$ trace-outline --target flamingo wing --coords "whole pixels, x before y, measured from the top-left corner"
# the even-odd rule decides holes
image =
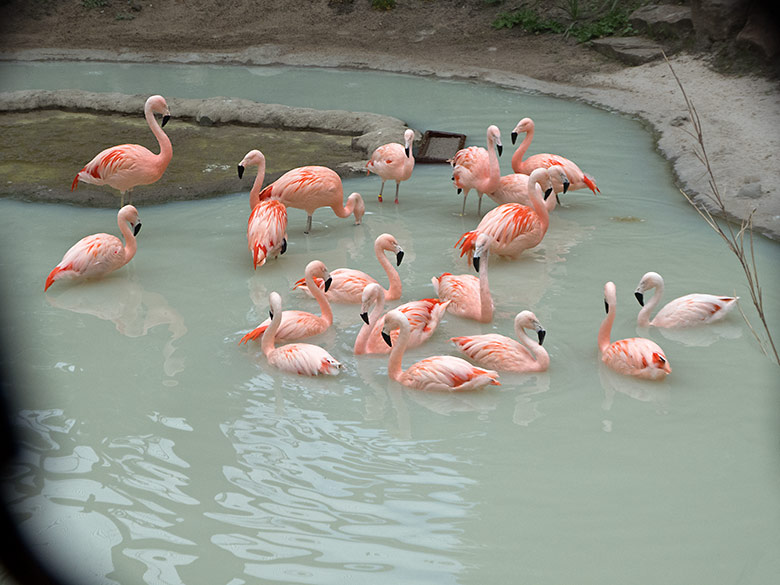
[[[458,391],[475,389],[489,384],[500,385],[497,372],[477,367],[460,358],[452,356],[434,356],[415,363],[402,373],[400,382],[411,387],[421,390],[451,390]]]
[[[645,338],[629,338],[614,342],[607,347],[602,356],[602,361],[617,372],[645,379],[656,380],[662,379],[672,371],[663,351],[657,344]]]
[[[508,337],[498,334],[486,334],[480,335],[455,337],[450,339],[458,350],[481,365],[485,367],[501,371],[530,371],[538,368],[539,364],[527,348],[517,341]]]
[[[328,323],[323,318],[309,312],[296,310],[286,310],[282,312],[280,325],[274,340],[283,341],[292,341],[313,336],[323,332],[328,328]],[[260,338],[272,321],[267,319],[257,327],[242,338],[238,345]]]
[[[294,343],[275,348],[267,357],[269,364],[283,371],[307,376],[326,375],[336,375],[342,366],[324,349],[314,345],[301,343]]]
[[[286,237],[287,219],[286,207],[280,202],[276,200],[263,200],[255,207],[249,217],[247,228],[247,237],[249,249],[252,254],[254,267],[263,266],[268,256],[277,255],[284,250]]]
[[[401,180],[404,174],[407,157],[403,145],[396,143],[388,143],[377,148],[373,153],[371,158],[367,164],[367,169],[384,179]]]
[[[661,324],[665,327],[684,327],[710,323],[722,319],[735,305],[738,298],[697,293],[693,293],[676,299],[665,305],[656,315],[652,321],[653,325]]]

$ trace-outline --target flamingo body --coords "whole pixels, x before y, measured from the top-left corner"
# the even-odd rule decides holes
[[[130,193],[135,186],[154,183],[163,175],[172,157],[172,148],[170,140],[162,129],[171,116],[165,99],[160,94],[148,97],[144,107],[144,115],[149,126],[158,141],[161,153],[155,154],[139,144],[122,144],[103,150],[81,169],[73,180],[71,190],[76,190],[79,181],[97,185],[108,185],[120,191],[121,197],[121,206],[123,206],[125,195]],[[162,114],[162,126],[156,122],[155,113]]]
[[[404,385],[418,390],[439,391],[462,391],[478,389],[488,385],[500,385],[497,372],[477,367],[458,357],[445,355],[428,357],[417,362],[404,371],[402,367],[402,358],[409,341],[410,327],[406,316],[400,311],[394,310],[386,313],[382,336],[388,344],[392,344],[388,364],[388,377]],[[395,328],[400,330],[397,340],[392,343],[390,334]]]
[[[130,261],[137,251],[136,236],[141,227],[137,209],[130,204],[121,208],[117,215],[117,222],[120,230],[125,239],[125,243],[114,235],[103,233],[94,234],[83,238],[71,247],[47,277],[44,290],[46,291],[55,281],[63,279],[83,279],[99,277],[119,269]]]
[[[499,188],[488,196],[499,205],[507,203],[517,203],[531,207],[532,205],[531,198],[528,193],[528,188],[530,176],[519,173],[513,173],[501,177]],[[541,184],[537,184],[537,189],[542,193],[552,192],[554,186],[548,168],[548,176]],[[558,197],[542,196],[548,213],[554,210],[557,205]]]
[[[474,146],[459,150],[450,161],[453,168],[452,173],[452,178],[459,193],[463,192],[463,205],[461,215],[465,214],[466,199],[471,189],[476,190],[478,197],[478,213],[481,214],[481,201],[484,193],[493,193],[500,185],[500,169],[498,158],[502,151],[500,132],[496,126],[492,125],[487,128],[487,149]]]
[[[248,247],[253,259],[253,265],[255,269],[259,266],[263,266],[269,257],[276,257],[286,251],[287,243],[286,237],[287,219],[287,211],[285,206],[277,200],[267,200],[257,204],[250,215],[247,227],[247,235]]]
[[[448,311],[458,316],[472,319],[482,322],[490,322],[493,316],[494,304],[489,289],[488,275],[487,271],[488,255],[493,238],[488,234],[481,233],[477,235],[472,262],[479,275],[479,278],[467,274],[459,275],[444,272],[441,276],[432,278],[432,283],[440,300],[449,302]]]
[[[637,321],[640,327],[652,326],[666,328],[684,328],[713,323],[722,319],[734,308],[739,297],[720,296],[700,293],[693,293],[675,299],[663,306],[651,321],[650,316],[655,308],[660,302],[664,289],[664,280],[657,272],[648,272],[642,278],[634,294],[642,307],[639,313]],[[644,304],[644,292],[655,288],[655,292],[648,304]]]
[[[410,178],[414,167],[415,161],[412,151],[412,146],[414,138],[414,131],[408,128],[404,133],[404,145],[393,143],[384,144],[376,148],[366,166],[367,170],[381,177],[381,185],[378,200],[382,202],[383,189],[386,181],[391,180],[396,182],[395,204],[398,204],[398,193],[400,183]]]

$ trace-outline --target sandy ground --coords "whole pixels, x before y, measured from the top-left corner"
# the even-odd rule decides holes
[[[705,203],[712,192],[704,164],[696,157],[697,145],[689,133],[692,129],[683,97],[667,63],[662,61],[635,67],[625,67],[563,37],[522,35],[514,30],[494,30],[489,26],[499,8],[487,9],[487,3],[402,1],[395,10],[383,14],[369,9],[360,1],[313,0],[304,11],[295,3],[272,0],[238,0],[221,6],[207,0],[162,0],[139,9],[129,21],[96,11],[85,12],[71,0],[51,4],[50,12],[27,15],[28,4],[10,0],[0,11],[3,22],[1,59],[75,59],[305,65],[361,68],[472,79],[573,98],[639,116],[655,130],[660,152],[671,161],[681,188]],[[742,219],[752,212],[756,231],[780,240],[780,158],[780,87],[777,82],[749,75],[734,77],[718,74],[708,66],[706,56],[679,54],[669,58],[699,116],[711,168],[729,215]]]

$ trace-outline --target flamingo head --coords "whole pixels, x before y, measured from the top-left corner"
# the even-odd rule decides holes
[[[412,148],[414,139],[414,131],[411,129],[407,129],[404,133],[404,148],[407,158],[409,158],[412,152]]]
[[[534,126],[533,121],[529,118],[523,118],[515,127],[511,134],[511,141],[514,145],[520,132],[525,133],[533,130]]]
[[[501,156],[503,148],[502,146],[501,139],[500,131],[498,127],[494,125],[490,125],[487,130],[487,138],[488,146],[495,144],[496,149],[499,156]]]
[[[263,154],[260,150],[255,149],[249,151],[238,165],[237,167],[239,180],[241,179],[246,167],[251,166],[261,166],[265,170],[265,158]]]

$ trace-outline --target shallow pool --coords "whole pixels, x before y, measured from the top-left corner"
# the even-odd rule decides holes
[[[503,173],[510,172],[510,132],[520,117],[534,117],[538,130],[530,152],[555,152],[570,157],[595,178],[602,194],[578,191],[565,196],[541,245],[517,261],[490,260],[490,278],[497,318],[486,326],[448,315],[430,342],[408,352],[405,365],[428,355],[454,352],[448,337],[478,331],[511,334],[511,320],[520,309],[532,309],[546,328],[551,367],[542,375],[502,375],[502,386],[467,394],[419,393],[387,381],[386,357],[352,356],[352,345],[361,323],[358,306],[334,305],[334,328],[312,341],[325,347],[346,366],[338,378],[304,379],[269,370],[258,345],[238,346],[239,339],[267,315],[269,291],[280,291],[286,307],[317,311],[316,304],[291,288],[310,259],[365,270],[385,284],[371,246],[381,232],[394,233],[407,254],[398,269],[404,284],[402,301],[431,297],[433,275],[471,272],[452,245],[477,224],[476,199],[471,194],[464,218],[446,166],[418,166],[400,191],[401,204],[377,203],[378,178],[345,179],[344,189],[363,193],[368,211],[361,227],[324,209],[315,212],[313,234],[304,237],[305,212],[290,209],[288,253],[254,272],[246,246],[247,192],[210,200],[140,208],[139,254],[126,268],[101,281],[74,285],[58,282],[44,295],[43,280],[70,245],[89,232],[117,233],[115,211],[1,201],[0,249],[8,357],[18,366],[14,418],[24,438],[24,455],[10,477],[9,501],[36,552],[80,583],[388,583],[769,583],[780,571],[777,367],[764,355],[737,311],[719,326],[675,336],[654,330],[646,334],[663,347],[674,371],[663,384],[637,383],[602,370],[596,348],[604,281],[618,286],[618,312],[612,338],[637,335],[634,290],[644,271],[657,270],[667,279],[667,300],[693,291],[740,295],[745,313],[755,319],[739,264],[680,195],[648,132],[635,120],[575,102],[471,83],[362,72],[282,68],[43,63],[0,64],[0,90],[63,87],[185,97],[226,95],[294,105],[372,111],[397,116],[414,127],[467,133],[469,144],[484,145],[486,126],[497,123],[504,135]],[[779,332],[778,244],[760,238],[754,245],[773,328]],[[96,129],[96,150],[121,141]]]

